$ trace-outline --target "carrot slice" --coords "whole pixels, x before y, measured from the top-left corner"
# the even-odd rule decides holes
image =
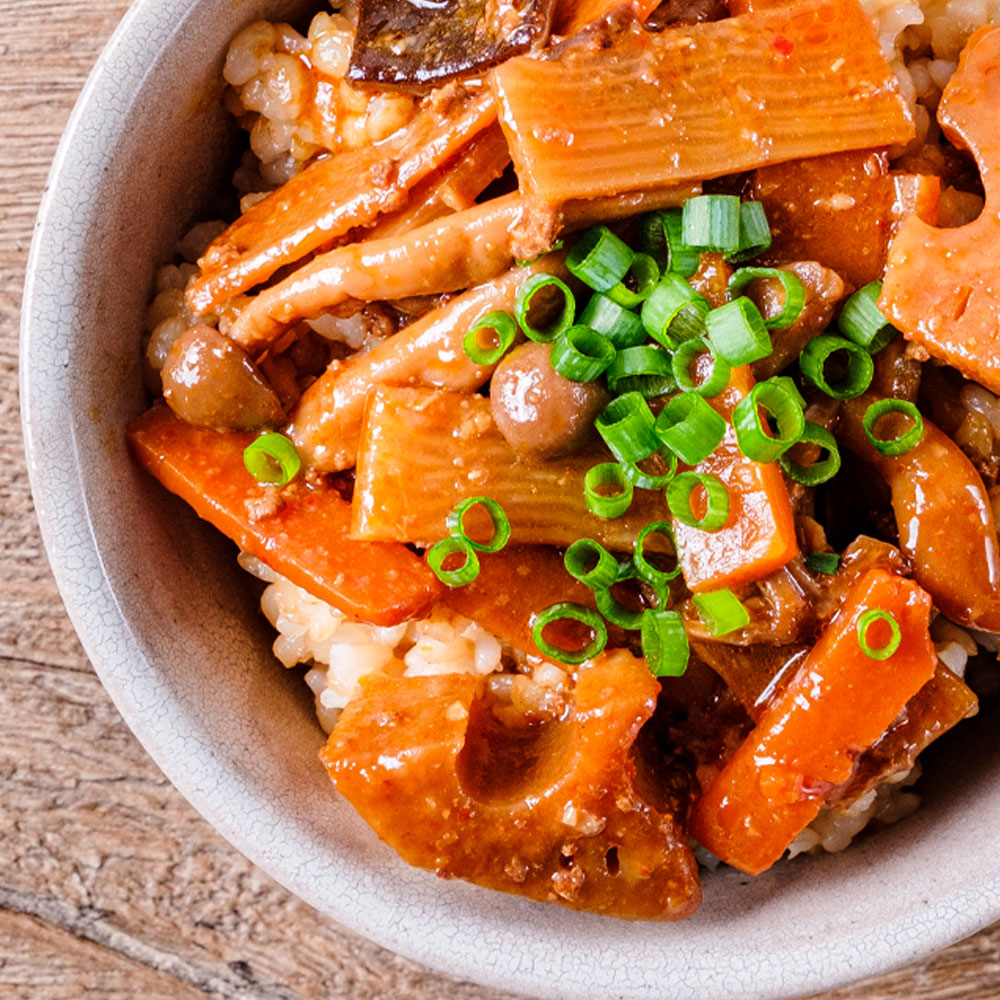
[[[684,525],[674,519],[674,532],[685,580],[692,591],[700,592],[739,585],[761,579],[790,561],[798,551],[792,508],[782,473],[775,463],[759,463],[746,458],[737,446],[735,432],[729,423],[724,439],[714,453],[697,466],[697,471],[717,476],[729,491],[729,518],[720,529],[710,532]],[[728,422],[737,404],[755,385],[748,366],[734,368],[727,389],[709,401]]]
[[[757,874],[774,864],[797,834],[816,816],[831,788],[849,779],[858,753],[872,745],[896,718],[902,708],[933,676],[938,661],[928,630],[931,599],[915,582],[875,569],[856,582],[839,614],[825,631],[784,691],[764,712],[757,725],[720,774],[696,802],[691,817],[691,834],[722,860],[750,874]],[[874,660],[861,649],[857,633],[859,617],[870,608],[881,608],[894,616],[902,637],[896,652],[884,660]],[[876,647],[885,641],[875,625],[870,640]]]
[[[913,215],[902,227],[890,247],[880,307],[901,332],[932,355],[996,392],[1000,391],[1000,240],[1000,132],[995,111],[1000,101],[1000,26],[977,30],[963,50],[958,69],[945,88],[937,114],[945,133],[958,145],[970,149],[979,164],[986,200],[981,216],[966,225],[951,229],[937,229]]]
[[[135,458],[169,490],[181,496],[199,514],[248,552],[317,597],[342,610],[379,625],[393,625],[426,611],[436,600],[442,588],[429,568],[403,545],[354,541],[348,537],[352,506],[332,488],[312,489],[297,481],[277,492],[256,482],[243,465],[243,450],[255,436],[242,433],[219,433],[185,424],[165,406],[156,406],[132,422],[128,429],[128,441]]]

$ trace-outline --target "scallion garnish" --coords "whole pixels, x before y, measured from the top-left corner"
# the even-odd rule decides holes
[[[697,272],[700,263],[700,253],[683,244],[683,233],[682,210],[677,208],[664,211],[650,213],[642,218],[640,238],[643,251],[652,256],[659,266],[662,273],[673,272],[687,278]]]
[[[704,397],[713,397],[722,391],[729,382],[731,367],[717,352],[712,344],[703,338],[699,337],[684,342],[675,351],[672,358],[672,370],[678,386],[683,392],[694,392]],[[696,382],[691,373],[692,364],[702,355],[707,355],[710,360],[711,369],[702,382]]]
[[[806,567],[814,572],[829,575],[835,574],[838,570],[840,565],[840,557],[837,553],[817,552],[811,552],[805,558]]]
[[[683,675],[687,668],[689,657],[689,645],[683,621],[679,613],[673,611],[655,610],[649,609],[644,612],[640,625],[642,649],[648,668],[653,675],[658,677]]]
[[[634,257],[634,252],[605,226],[596,226],[586,231],[576,239],[566,258],[566,265],[571,273],[589,287],[599,292],[606,292],[618,285],[626,275]]]
[[[877,306],[882,287],[881,281],[873,281],[852,294],[845,304],[838,321],[838,325],[844,336],[863,347],[870,353],[876,353],[888,344],[898,332]]]
[[[660,269],[653,257],[644,253],[638,253],[634,256],[624,279],[607,291],[608,297],[623,307],[630,308],[637,306],[649,296],[658,283],[660,276]],[[631,275],[635,286],[633,290],[628,283],[628,276]]]
[[[634,543],[633,556],[633,564],[640,578],[656,587],[665,587],[681,573],[681,566],[676,556],[676,549],[673,531],[669,521],[656,521],[648,524],[641,530]],[[647,537],[655,534],[663,536],[669,543],[675,566],[668,570],[664,570],[650,562],[645,550]]]
[[[579,323],[587,326],[606,336],[614,345],[616,349],[620,350],[644,343],[647,335],[637,314],[615,302],[602,293],[593,293],[579,317]]]
[[[474,364],[482,366],[492,365],[498,362],[514,342],[517,334],[516,322],[509,313],[499,310],[495,310],[478,319],[469,329],[463,337],[463,351]]]
[[[569,665],[579,663],[598,655],[607,645],[607,629],[605,623],[597,612],[572,602],[561,602],[547,608],[532,617],[532,636],[537,648],[547,657]],[[580,650],[574,651],[557,646],[545,639],[543,633],[545,627],[555,622],[566,620],[580,622],[593,632],[593,637],[589,643]]]
[[[694,466],[705,460],[718,446],[724,437],[727,425],[725,419],[707,403],[703,397],[695,393],[686,393],[673,398],[656,418],[654,427],[657,437],[687,465]]]
[[[642,461],[657,463],[666,462],[666,469],[662,472],[647,471],[641,468],[637,462],[625,462],[619,463],[627,479],[637,488],[652,490],[662,489],[672,480],[676,473],[678,462],[678,456],[667,449],[662,449]]]
[[[622,394],[613,399],[597,417],[594,425],[612,453],[621,463],[638,462],[660,449],[661,442],[655,430],[655,419],[644,398],[637,391]]]
[[[885,660],[892,656],[900,646],[902,638],[900,626],[891,613],[879,608],[871,608],[861,614],[857,623],[857,635],[859,646],[868,657],[880,661]],[[879,646],[871,646],[868,637],[870,629],[879,622],[884,622],[889,628],[890,634],[884,643]]]
[[[649,336],[667,348],[673,348],[678,343],[704,332],[706,319],[711,308],[707,300],[699,293],[679,274],[669,272],[664,275],[643,304],[640,315],[642,323]]]
[[[451,535],[435,543],[426,551],[426,561],[439,580],[450,587],[456,588],[469,584],[478,576],[480,568],[478,557],[469,541],[456,535]],[[452,555],[463,555],[463,562],[453,569],[445,569],[444,564]]]
[[[692,472],[685,472],[675,477],[668,486],[666,492],[666,501],[672,515],[680,522],[688,526],[711,532],[719,529],[724,526],[729,516],[729,495],[726,487],[719,478],[712,474]],[[705,494],[704,515],[700,518],[695,514],[691,503],[694,492],[699,488],[703,489]]]
[[[801,438],[806,426],[801,405],[783,383],[772,380],[758,383],[735,407],[732,414],[732,422],[736,435],[738,446],[744,455],[754,461],[765,463],[774,461]],[[769,421],[761,416],[761,409],[778,425],[776,434],[770,433]]]
[[[726,254],[737,252],[740,246],[740,198],[734,195],[712,194],[689,198],[683,205],[682,218],[682,239],[687,246],[705,252],[719,252]]]
[[[598,609],[604,618],[610,623],[627,630],[639,630],[644,610],[634,610],[623,605],[613,594],[610,586],[594,591],[595,601]],[[629,579],[633,579],[638,575],[632,563],[628,562],[623,570],[621,567],[616,582],[622,582]],[[653,589],[661,606],[664,602],[665,593],[654,585]]]
[[[923,422],[921,414],[915,405],[909,401],[892,398],[886,398],[872,403],[865,412],[862,422],[866,435],[873,446],[880,452],[889,456],[899,456],[914,448],[923,438]],[[876,435],[875,430],[876,426],[883,418],[894,414],[898,414],[910,421],[910,426],[896,437],[886,438]]]
[[[729,259],[735,263],[751,259],[770,247],[772,240],[772,236],[763,204],[757,201],[743,201],[740,206],[740,225],[739,246],[736,252],[730,255]]]
[[[616,349],[608,337],[584,325],[576,325],[563,333],[553,343],[550,358],[551,367],[566,379],[580,383],[593,381],[609,366],[616,356]]]
[[[651,344],[642,344],[619,350],[605,373],[608,387],[613,394],[635,391],[647,399],[671,393],[678,388],[673,374],[671,354],[665,348]]]
[[[772,352],[771,338],[758,308],[749,298],[742,296],[711,311],[705,319],[708,337],[720,355],[732,366],[744,365],[767,356]]]
[[[244,466],[256,481],[265,485],[284,486],[296,476],[301,468],[301,459],[292,441],[284,435],[276,432],[267,432],[260,435],[245,448],[243,455]]]
[[[515,296],[515,318],[526,336],[533,340],[544,343],[551,342],[572,325],[575,314],[575,298],[569,287],[560,279],[553,275],[540,273],[531,276],[520,285]]]
[[[584,479],[585,500],[589,510],[597,516],[607,520],[622,516],[628,509],[633,499],[634,487],[627,477],[621,465],[616,462],[605,462],[591,467],[586,473]],[[608,493],[609,488],[614,492]]]
[[[588,538],[581,538],[572,543],[567,549],[564,555],[564,566],[573,577],[592,589],[598,589],[611,586],[618,577],[619,570],[618,561],[600,543]]]
[[[744,267],[734,272],[728,281],[728,291],[731,296],[740,295],[754,280],[765,279],[777,280],[781,284],[784,298],[782,306],[778,313],[769,318],[762,318],[766,329],[782,329],[791,325],[800,316],[805,300],[805,290],[802,281],[795,273],[778,268],[762,267]]]
[[[446,523],[450,533],[469,544],[474,550],[490,553],[494,553],[503,549],[509,540],[511,533],[510,523],[500,504],[489,497],[476,496],[464,499],[448,514]],[[478,542],[469,536],[464,525],[464,518],[468,511],[477,506],[483,507],[492,521],[493,533],[487,542]]]
[[[828,481],[839,471],[841,462],[838,445],[833,435],[823,427],[811,421],[806,421],[804,430],[795,446],[812,444],[827,452],[827,457],[821,461],[817,460],[807,465],[794,461],[791,456],[791,449],[779,456],[777,460],[784,473],[792,480],[806,486],[815,486]]]
[[[852,398],[865,392],[871,383],[874,372],[874,364],[868,351],[851,340],[833,335],[823,334],[812,339],[800,353],[799,365],[803,375],[819,388],[833,398],[842,399]],[[846,360],[846,366],[840,378],[832,383],[827,375],[827,364],[832,358],[836,360],[838,355]]]
[[[693,595],[692,599],[701,619],[706,625],[711,635],[716,636],[725,635],[749,625],[750,616],[744,605],[728,587],[716,591]]]

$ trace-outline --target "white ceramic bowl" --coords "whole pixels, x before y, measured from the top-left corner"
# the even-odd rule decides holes
[[[154,265],[163,262],[220,177],[230,133],[217,98],[224,45],[240,26],[259,16],[294,16],[298,0],[136,0],[87,83],[56,158],[32,249],[23,313],[22,373],[23,413],[33,491],[48,552],[70,615],[97,670],[128,724],[170,779],[221,833],[262,868],[329,917],[404,955],[474,981],[539,997],[712,1000],[790,996],[813,992],[891,968],[938,949],[1000,917],[1000,783],[995,778],[998,741],[995,713],[985,712],[930,753],[924,805],[910,820],[863,839],[842,855],[799,859],[750,882],[730,871],[705,878],[705,903],[693,919],[681,925],[632,924],[580,914],[438,879],[401,863],[334,793],[315,756],[322,739],[303,686],[273,660],[252,584],[236,567],[233,548],[129,462],[122,427],[146,405],[139,370],[139,336]]]

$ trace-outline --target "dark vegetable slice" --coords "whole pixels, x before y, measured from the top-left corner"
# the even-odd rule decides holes
[[[443,0],[419,3],[408,0],[361,0],[356,33],[348,74],[350,80],[421,91],[450,79],[480,72],[512,56],[538,47],[548,39],[554,0],[516,0],[499,8],[486,0]]]

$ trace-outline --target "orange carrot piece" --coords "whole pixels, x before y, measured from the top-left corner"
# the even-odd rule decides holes
[[[915,582],[875,569],[856,582],[838,616],[830,624],[784,691],[765,711],[757,725],[716,779],[695,803],[690,826],[692,836],[727,863],[749,874],[758,874],[777,861],[796,835],[816,817],[829,790],[847,780],[859,752],[873,745],[909,701],[934,674],[938,660],[928,630],[931,599]],[[892,613],[901,631],[901,644],[891,656],[881,662],[866,655],[858,642],[857,627],[860,616],[871,607]],[[886,641],[877,624],[871,628],[869,641],[876,647]]]
[[[912,215],[891,243],[880,304],[881,309],[904,334],[938,360],[942,360],[993,391],[1000,392],[1000,237],[1000,131],[997,127],[996,109],[1000,101],[1000,26],[977,30],[963,50],[957,71],[946,86],[937,113],[944,132],[958,145],[971,151],[978,163],[986,198],[982,213],[973,221],[957,228],[939,229]]]
[[[522,190],[530,201],[545,207],[568,200],[650,189],[798,158],[910,140],[915,129],[892,69],[882,55],[871,21],[856,0],[800,0],[787,6],[655,34],[645,31],[632,16],[615,15],[554,49],[548,59],[516,57],[496,68],[491,79]]]
[[[701,592],[739,585],[760,579],[788,563],[798,552],[792,508],[784,478],[777,464],[755,462],[745,457],[737,446],[735,433],[730,423],[723,440],[715,452],[697,467],[697,471],[716,475],[729,491],[729,518],[718,531],[709,532],[674,521],[674,531],[685,580],[692,591]],[[708,402],[729,421],[736,405],[753,388],[754,380],[747,365],[733,369],[728,388]]]
[[[128,429],[128,441],[134,457],[170,491],[176,493],[238,546],[306,590],[343,611],[379,625],[393,625],[426,611],[440,595],[441,586],[429,568],[403,545],[354,541],[348,537],[352,507],[334,488],[312,489],[297,481],[279,491],[256,482],[243,465],[243,451],[255,435],[240,433],[220,433],[186,424],[164,406],[156,406],[132,422]]]
[[[476,135],[496,121],[496,109],[489,93],[478,93],[456,102],[443,117],[432,109],[419,113],[412,123],[381,143],[318,160],[250,209],[209,246],[199,263],[202,271],[188,290],[188,302],[195,313],[208,312],[238,292],[244,291],[269,278],[275,271],[328,244],[354,227],[370,225],[378,215],[404,206],[408,190],[451,158]]]

